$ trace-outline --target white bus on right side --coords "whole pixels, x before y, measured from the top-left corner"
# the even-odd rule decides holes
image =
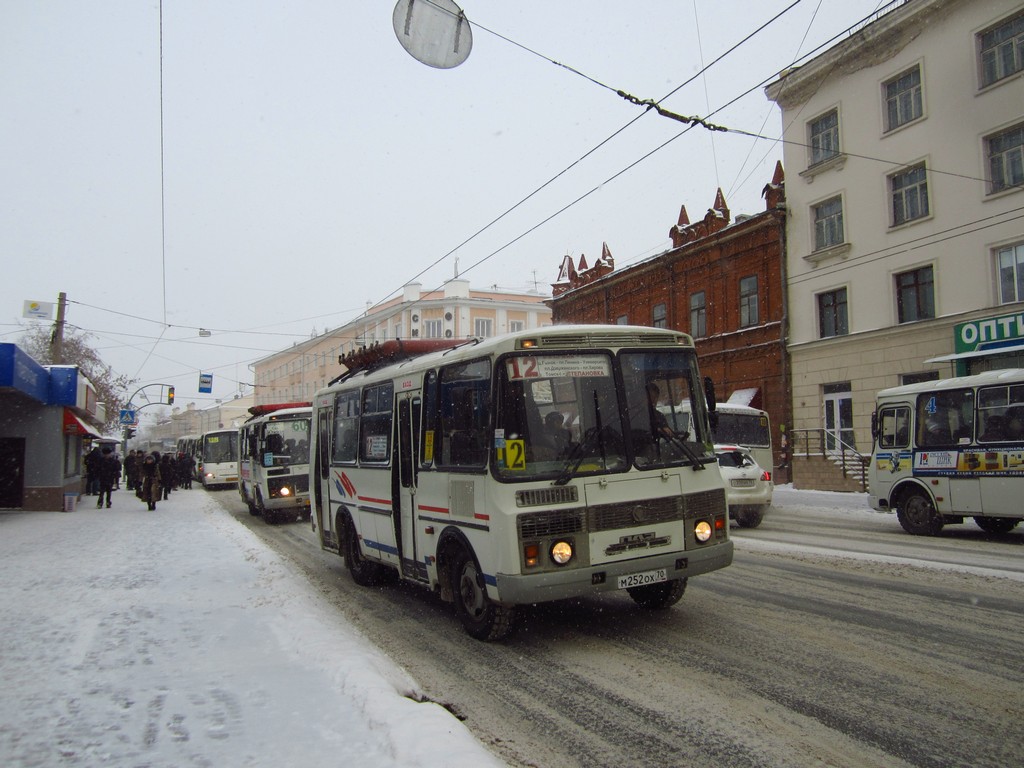
[[[957,378],[924,382],[879,391],[872,420],[873,449],[869,471],[869,504],[879,511],[895,510],[902,528],[914,535],[937,535],[946,524],[961,524],[969,516],[987,533],[1007,533],[1017,526],[1024,516],[1024,369],[1005,369]]]

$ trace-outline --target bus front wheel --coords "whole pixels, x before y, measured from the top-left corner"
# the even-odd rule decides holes
[[[903,495],[897,508],[897,518],[904,530],[913,535],[921,535],[934,536],[940,532],[944,523],[942,516],[937,512],[930,498],[921,491],[912,491]]]
[[[509,636],[513,630],[514,608],[493,602],[487,595],[483,575],[478,568],[475,559],[464,547],[460,547],[451,562],[451,578],[456,612],[467,633],[475,639],[486,641],[500,640]]]
[[[641,607],[654,610],[666,609],[679,602],[685,591],[687,584],[687,579],[685,577],[664,582],[635,587],[627,588],[628,595]]]
[[[344,560],[354,582],[361,586],[373,586],[379,583],[381,575],[381,566],[365,558],[362,553],[358,536],[351,520],[346,520],[344,524],[342,546]]]

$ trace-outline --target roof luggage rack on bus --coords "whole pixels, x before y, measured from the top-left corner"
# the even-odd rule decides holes
[[[398,339],[379,342],[351,351],[345,355],[339,355],[338,362],[349,369],[328,383],[332,385],[358,372],[369,372],[391,364],[433,352],[449,350],[465,345],[479,343],[479,339],[474,337],[467,339]]]

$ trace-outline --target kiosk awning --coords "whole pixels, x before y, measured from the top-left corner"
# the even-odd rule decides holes
[[[99,438],[101,436],[94,432],[92,428],[83,421],[72,411],[68,408],[64,408],[63,417],[63,428],[65,434],[79,435],[85,437]]]

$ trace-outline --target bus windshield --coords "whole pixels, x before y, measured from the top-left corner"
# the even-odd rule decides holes
[[[271,421],[266,424],[264,436],[265,449],[262,460],[264,466],[284,466],[309,463],[309,439],[310,419],[306,417]]]
[[[712,455],[707,452],[703,398],[693,396],[700,391],[692,350],[623,353],[617,358],[601,352],[516,355],[504,359],[498,370],[498,403],[495,440],[494,470],[497,478],[510,481],[568,477],[572,475],[627,471],[632,464],[639,468],[699,463]],[[702,415],[691,424],[679,404]]]
[[[238,437],[236,432],[224,432],[205,436],[204,440],[203,457],[204,462],[211,464],[234,462],[238,460]]]

